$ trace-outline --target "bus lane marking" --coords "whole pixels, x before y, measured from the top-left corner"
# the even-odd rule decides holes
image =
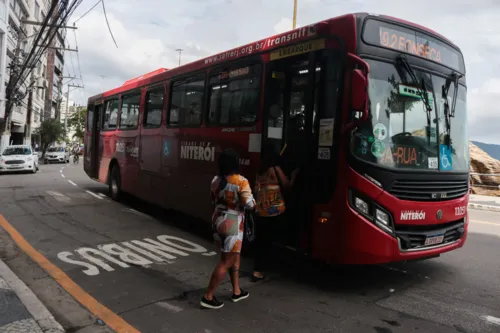
[[[141,332],[135,328],[118,315],[100,303],[77,284],[65,273],[34,248],[0,213],[0,225],[10,236],[15,242],[19,248],[41,267],[64,289],[82,305],[116,332],[139,333]]]
[[[88,190],[85,191],[85,192],[101,200],[103,199],[103,198],[95,193]]]
[[[98,245],[94,248],[86,247],[79,248],[72,251],[62,251],[57,254],[58,259],[64,262],[82,267],[82,272],[89,276],[96,276],[103,272],[110,272],[114,271],[118,268],[128,268],[131,266],[141,266],[147,268],[154,264],[174,264],[179,257],[185,257],[195,254],[200,254],[204,256],[212,256],[218,254],[213,251],[208,252],[206,248],[193,242],[179,237],[168,235],[158,235],[156,239],[146,238],[139,240],[131,240],[118,243],[113,243]]]

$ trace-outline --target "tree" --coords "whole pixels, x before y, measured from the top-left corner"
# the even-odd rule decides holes
[[[82,107],[83,108],[77,108],[77,111],[67,119],[67,126],[70,130],[67,132],[74,131],[75,133],[71,139],[77,138],[80,142],[83,140],[84,136],[84,128],[86,119],[87,109]]]
[[[65,136],[64,129],[60,122],[56,119],[47,119],[42,122],[40,126],[37,130],[37,134],[40,135],[41,141],[42,155],[42,159],[44,158],[46,151],[50,145],[55,142],[64,138]]]

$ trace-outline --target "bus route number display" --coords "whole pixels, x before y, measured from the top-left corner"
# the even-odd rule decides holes
[[[365,42],[378,46],[392,49],[407,53],[431,60],[454,68],[462,72],[461,57],[458,51],[448,46],[442,42],[436,39],[413,30],[401,27],[396,25],[369,19],[366,24],[364,30],[363,38]]]

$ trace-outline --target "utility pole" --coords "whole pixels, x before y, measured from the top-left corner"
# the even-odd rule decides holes
[[[293,29],[296,29],[296,25],[297,11],[297,0],[294,0],[294,4],[293,17]]]
[[[76,85],[74,85],[68,84],[67,93],[67,99],[64,123],[64,127],[65,135],[67,135],[67,121],[69,105],[69,99],[70,87],[79,88],[84,88],[84,86]]]
[[[181,64],[181,54],[184,49],[179,49],[181,48],[175,50],[178,52],[179,52],[179,57],[178,66],[182,65]]]

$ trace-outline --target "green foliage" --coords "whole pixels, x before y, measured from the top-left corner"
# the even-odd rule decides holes
[[[83,141],[84,137],[84,130],[86,118],[87,110],[86,108],[78,108],[78,110],[70,117],[68,117],[67,122],[67,127],[71,130],[69,131],[74,131],[75,133],[71,139],[77,138],[80,142]]]
[[[65,136],[64,128],[60,122],[56,119],[47,119],[42,122],[40,126],[36,132],[40,137],[41,140],[42,156],[44,156],[49,146],[56,141],[63,140]]]

